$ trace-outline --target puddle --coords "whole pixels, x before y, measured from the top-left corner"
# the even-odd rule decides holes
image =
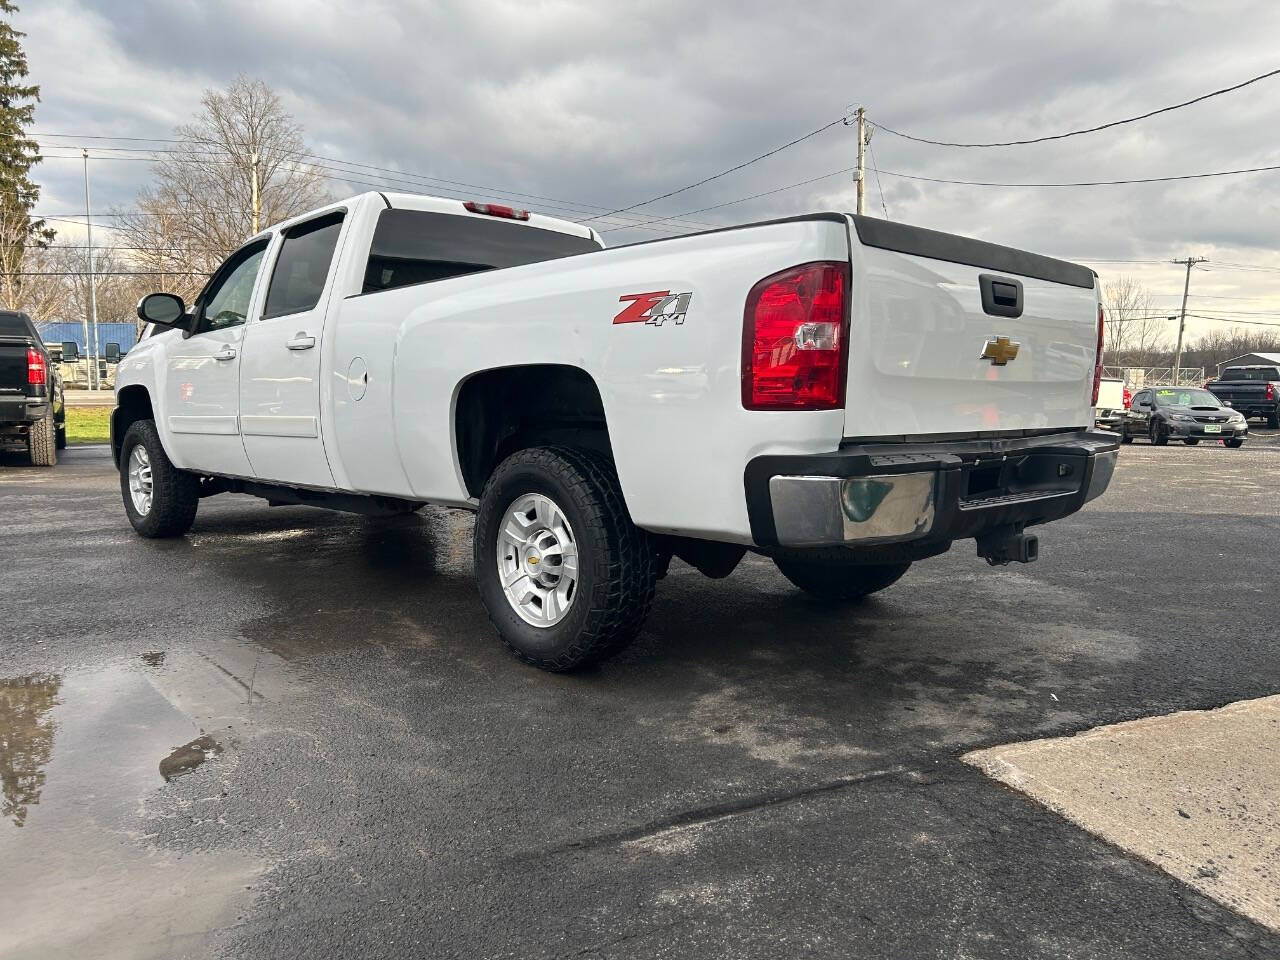
[[[135,659],[134,665],[61,675],[35,674],[0,681],[0,785],[3,791],[3,816],[0,820],[0,958],[96,957],[163,958],[206,952],[210,934],[233,923],[251,895],[246,889],[264,868],[257,859],[235,851],[174,851],[149,845],[139,830],[149,799],[170,788],[165,777],[187,774],[218,757],[221,747],[154,685]]]

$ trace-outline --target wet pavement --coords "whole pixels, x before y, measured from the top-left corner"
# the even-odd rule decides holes
[[[753,557],[721,583],[674,562],[643,636],[625,655],[585,674],[553,677],[515,663],[488,629],[470,574],[470,515],[433,509],[407,519],[373,520],[228,496],[205,501],[187,539],[148,543],[131,534],[105,448],[72,450],[52,472],[0,457],[0,769],[0,957],[775,957],[779,956],[1160,957],[1280,956],[1278,935],[987,777],[961,759],[968,751],[1179,710],[1212,707],[1280,692],[1275,553],[1280,531],[1280,445],[1258,437],[1241,449],[1125,446],[1112,492],[1079,515],[1044,529],[1039,563],[992,571],[963,544],[861,606],[837,611],[798,595],[768,562]],[[1205,588],[1206,571],[1220,571],[1223,587]]]

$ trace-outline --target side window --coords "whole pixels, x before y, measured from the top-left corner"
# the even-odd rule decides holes
[[[335,251],[344,215],[340,211],[293,227],[285,233],[283,243],[275,264],[265,304],[264,319],[309,311],[318,305]]]
[[[233,255],[219,272],[201,297],[202,307],[197,333],[221,329],[245,323],[248,313],[253,290],[266,248],[266,241],[246,248]]]
[[[1138,407],[1143,406],[1147,403],[1148,395],[1146,392],[1140,392],[1133,397],[1131,406]]]

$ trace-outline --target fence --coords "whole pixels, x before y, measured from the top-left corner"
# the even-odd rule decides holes
[[[1123,379],[1130,389],[1138,389],[1148,386],[1166,385],[1181,386],[1198,386],[1204,383],[1206,379],[1204,367],[1179,367],[1175,372],[1173,367],[1129,367],[1103,366],[1103,376]]]

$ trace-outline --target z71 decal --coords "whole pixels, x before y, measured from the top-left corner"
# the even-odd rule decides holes
[[[692,297],[692,292],[673,294],[669,291],[650,292],[624,295],[619,298],[619,303],[627,303],[626,307],[614,317],[613,324],[638,323],[660,326],[668,320],[683,325]]]

